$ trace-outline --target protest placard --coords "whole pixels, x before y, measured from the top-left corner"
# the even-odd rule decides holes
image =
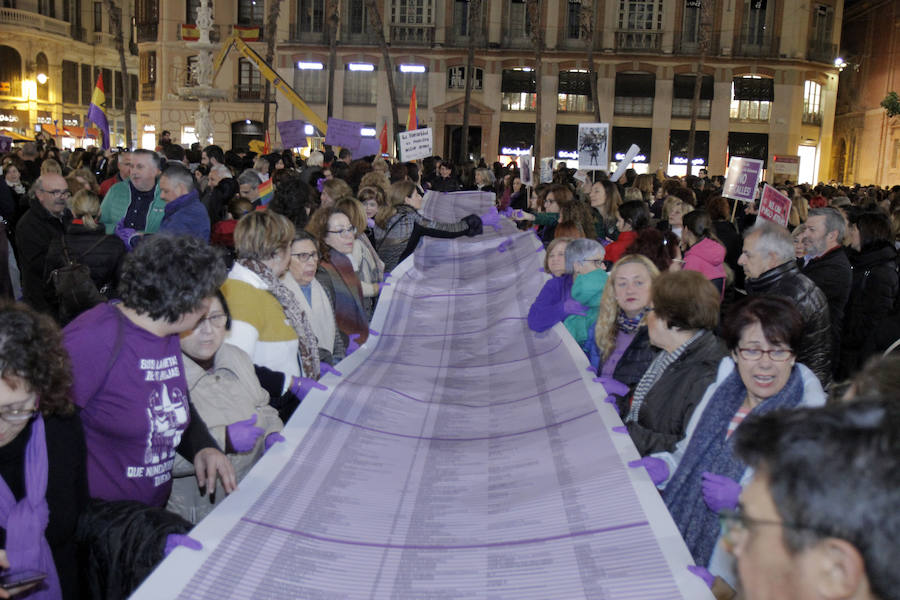
[[[534,183],[533,178],[533,165],[532,154],[533,148],[526,153],[520,156],[520,179],[523,185],[531,187]]]
[[[723,188],[722,196],[745,202],[754,202],[756,189],[762,177],[763,160],[739,157],[732,157],[729,165],[725,182]]]
[[[361,142],[361,130],[364,126],[363,123],[334,118],[329,118],[327,122],[327,128],[325,143],[334,146],[339,146],[347,149],[356,154]]]
[[[580,169],[589,170],[608,170],[609,123],[581,123],[578,127],[578,160]]]
[[[429,157],[433,155],[433,130],[430,128],[424,128],[399,133],[400,157],[403,162]]]
[[[791,200],[772,186],[765,184],[762,193],[758,216],[787,228],[791,205]]]
[[[546,157],[541,159],[540,164],[540,183],[551,183],[553,175],[553,161],[554,159],[550,157]]]
[[[282,144],[284,148],[293,148],[304,147],[308,145],[305,130],[306,121],[300,120],[291,120],[287,121],[277,122],[277,127],[281,138]]]
[[[616,170],[610,178],[610,181],[617,182],[625,172],[635,157],[640,151],[640,149],[636,144],[632,144],[623,159],[619,162]]]

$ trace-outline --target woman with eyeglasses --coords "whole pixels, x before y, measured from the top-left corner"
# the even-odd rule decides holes
[[[275,409],[269,405],[269,393],[260,386],[250,357],[236,346],[223,343],[231,325],[228,306],[220,290],[211,300],[207,311],[192,330],[182,335],[180,341],[186,377],[192,403],[211,434],[233,465],[238,484],[271,445],[281,440],[280,432],[283,426]],[[212,511],[226,496],[220,483],[211,497],[201,495],[195,481],[193,465],[176,455],[173,471],[173,488],[166,508],[195,524]]]
[[[714,333],[719,321],[720,295],[711,282],[696,271],[663,272],[653,282],[647,325],[650,342],[662,351],[657,354],[637,383],[629,406],[627,400],[619,405],[629,434],[642,456],[655,452],[671,451],[684,436],[688,422],[703,393],[715,377],[717,367],[726,350]]]
[[[346,215],[335,207],[320,207],[311,217],[306,229],[317,241],[320,264],[323,273],[334,292],[334,312],[343,347],[348,347],[351,337],[359,344],[365,343],[369,336],[368,319],[365,309],[361,282],[354,269],[351,256],[356,238],[357,231]]]
[[[234,236],[237,259],[222,287],[222,291],[231,310],[232,326],[225,342],[235,345],[250,356],[253,363],[283,376],[283,393],[300,377],[315,380],[320,376],[317,343],[308,317],[294,295],[280,280],[287,271],[291,258],[290,246],[295,232],[293,224],[285,217],[272,211],[254,211],[242,217],[235,228]]]
[[[551,278],[546,281],[535,300],[530,307],[527,319],[529,326],[533,331],[540,332],[545,331],[557,323],[562,321],[574,310],[581,312],[582,307],[572,299],[571,291],[573,280],[573,274],[567,270],[565,254],[566,248],[574,239],[568,238],[555,238],[546,248],[543,271],[550,274]]]
[[[367,224],[364,210],[362,204],[356,199],[352,197],[344,197],[337,201],[335,205],[338,210],[348,217],[352,226],[357,231],[349,257],[355,272],[361,283],[363,298],[363,303],[368,319],[371,319],[384,277],[384,265],[365,233]]]
[[[88,503],[84,435],[80,418],[69,398],[72,382],[68,355],[62,346],[60,332],[49,317],[41,315],[24,305],[5,302],[0,307],[0,463],[0,568],[18,571],[32,569],[47,575],[28,597],[38,599],[75,598],[79,596],[79,572],[75,535],[78,519]]]
[[[575,305],[562,323],[584,351],[596,320],[601,297],[607,281],[608,275],[604,267],[604,248],[598,241],[591,239],[575,239],[567,245],[565,253],[566,270],[573,274],[571,295]]]
[[[721,360],[715,380],[703,394],[687,425],[686,434],[672,452],[656,454],[649,458],[659,470],[655,482],[663,489],[663,497],[697,564],[708,567],[710,572],[735,585],[730,557],[717,546],[720,531],[716,516],[719,511],[736,509],[743,485],[750,479],[751,471],[733,453],[729,439],[747,416],[806,406],[822,406],[826,398],[818,379],[807,367],[796,362],[796,352],[802,336],[802,318],[792,302],[781,297],[767,296],[752,296],[733,307],[723,323],[722,335],[730,354]]]
[[[282,278],[286,285],[292,291],[304,310],[310,317],[310,322],[317,339],[320,362],[333,365],[344,358],[345,350],[335,318],[334,295],[330,277],[324,269],[319,269],[319,255],[317,241],[314,236],[305,231],[296,231],[291,247],[291,259],[288,273]]]

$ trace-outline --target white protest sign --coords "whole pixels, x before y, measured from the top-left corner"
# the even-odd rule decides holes
[[[403,162],[426,158],[433,155],[433,130],[430,128],[423,128],[399,133],[400,157]]]
[[[522,184],[529,187],[533,185],[533,171],[532,148],[527,153],[520,156],[520,179]]]
[[[616,170],[610,178],[610,181],[614,182],[618,181],[625,172],[636,155],[640,152],[640,148],[636,144],[632,144],[623,159],[619,162]]]
[[[579,168],[585,170],[608,170],[608,149],[610,139],[609,135],[610,127],[608,123],[579,123],[578,128],[578,158]]]
[[[540,183],[551,183],[553,178],[553,169],[552,164],[554,159],[550,157],[545,158],[541,158],[540,163]]]

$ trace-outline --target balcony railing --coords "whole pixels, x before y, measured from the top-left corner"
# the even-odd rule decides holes
[[[290,40],[292,42],[306,44],[322,45],[327,44],[327,34],[323,31],[307,31],[301,29],[300,25],[295,24],[291,27]]]
[[[48,33],[69,37],[71,32],[71,27],[69,23],[64,21],[51,18],[34,12],[9,8],[0,8],[0,24],[10,25],[35,29]]]
[[[821,126],[822,122],[822,114],[818,112],[804,112],[802,116],[802,123],[810,125]]]
[[[762,34],[755,33],[751,34],[745,32],[741,34],[732,56],[749,57],[778,57],[779,38],[768,33]]]
[[[141,101],[155,101],[155,83],[141,83]]]
[[[257,102],[262,100],[262,87],[257,84],[239,84],[235,86],[235,95],[234,97],[236,101],[246,101],[248,102],[253,101]]]
[[[701,50],[699,42],[695,40],[688,40],[676,37],[675,48],[675,52],[679,54],[692,55],[697,55],[701,54]],[[719,50],[717,40],[709,40],[707,47],[707,56],[713,56],[718,55]]]
[[[657,52],[661,50],[662,31],[630,30],[620,30],[616,32],[616,46],[618,50],[625,50],[643,52]]]
[[[366,30],[362,32],[351,32],[345,29],[342,33],[342,37],[341,40],[343,44],[366,45],[374,45],[378,44],[378,38],[377,33],[370,28],[366,28]]]
[[[837,45],[832,43],[826,43],[814,40],[810,42],[807,52],[807,60],[825,63],[832,64],[837,56]]]
[[[136,25],[137,33],[137,43],[148,42],[156,42],[158,37],[158,23],[155,22],[139,23]]]
[[[434,42],[434,24],[419,24],[415,25],[407,24],[392,24],[390,30],[391,34],[391,43],[408,45],[431,46]]]
[[[221,26],[217,24],[213,24],[210,33],[210,42],[217,43],[221,41]],[[179,25],[177,28],[177,40],[183,40],[182,33],[182,29]],[[187,40],[190,41],[197,41],[195,40]],[[199,35],[199,32],[196,33]]]

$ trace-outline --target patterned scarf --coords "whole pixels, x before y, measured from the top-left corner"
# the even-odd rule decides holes
[[[368,338],[369,332],[367,315],[364,309],[361,285],[350,260],[347,256],[330,248],[328,260],[320,261],[320,267],[329,275],[334,292],[334,299],[335,317],[338,327],[346,341],[347,337],[352,334],[359,334],[358,344],[365,342]]]
[[[705,408],[678,467],[662,494],[664,500],[697,564],[707,567],[719,535],[717,515],[706,506],[702,493],[702,472],[708,471],[740,481],[747,466],[734,455],[732,447],[733,436],[726,438],[729,424],[747,396],[747,391],[736,367],[730,376],[716,389]],[[762,415],[778,409],[789,409],[797,407],[803,400],[803,382],[799,370],[795,365],[786,384],[778,394],[767,399],[755,407],[748,415]]]
[[[25,449],[25,496],[17,503],[15,497],[4,480],[0,477],[0,523],[6,531],[6,551],[11,570],[35,569],[48,574],[43,583],[27,595],[32,600],[52,600],[62,596],[53,557],[44,533],[49,521],[49,509],[46,497],[48,481],[48,461],[44,422],[39,413],[32,423],[30,438]]]
[[[649,311],[649,308],[645,307],[633,318],[627,317],[622,309],[619,309],[616,320],[618,329],[621,332],[629,335],[635,333],[640,326],[644,318]]]
[[[253,259],[241,258],[237,262],[253,272],[260,277],[267,287],[267,291],[273,295],[283,308],[284,312],[296,333],[299,341],[299,347],[298,352],[304,376],[316,379],[320,377],[320,371],[317,339],[312,329],[308,318],[294,294],[280,281],[275,277],[270,268],[260,261]]]
[[[660,352],[653,360],[636,387],[630,411],[625,420],[627,422],[637,422],[642,404],[645,397],[668,367],[676,361],[687,349],[691,344],[704,334],[705,330],[700,329],[692,337],[672,352]]]

